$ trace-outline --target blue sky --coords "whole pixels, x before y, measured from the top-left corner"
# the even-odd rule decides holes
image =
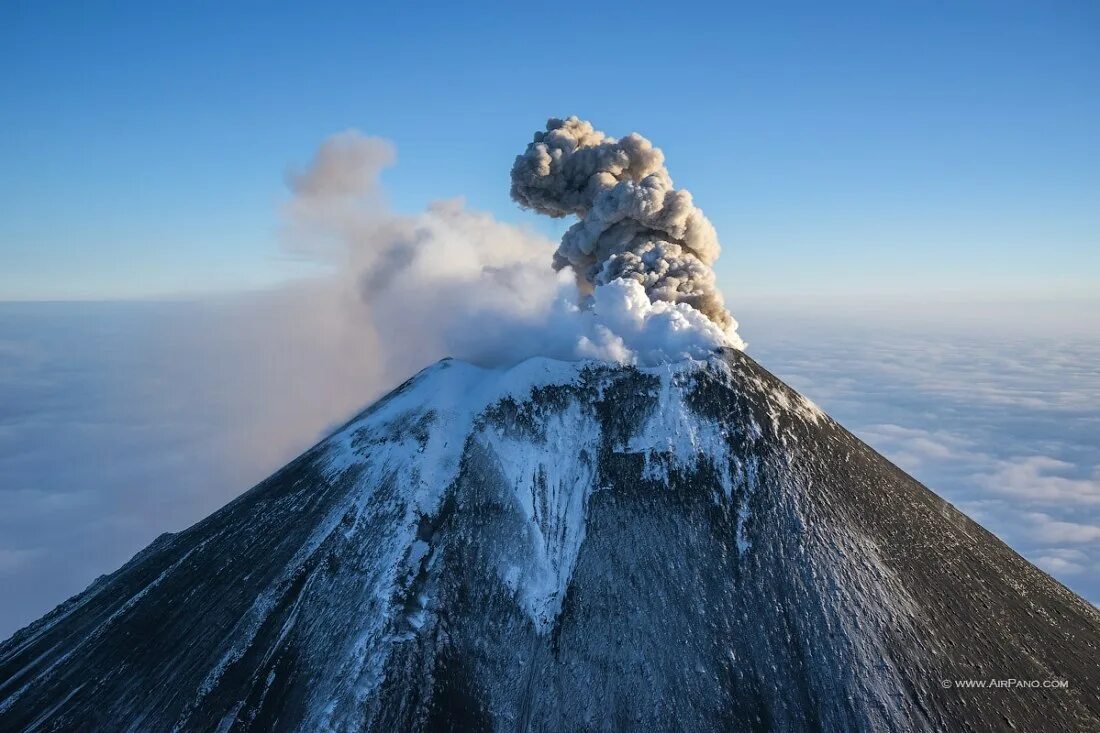
[[[1090,297],[1100,278],[1100,9],[1093,3],[799,3],[678,6],[638,3],[584,6],[429,4],[405,11],[363,3],[284,4],[280,3],[11,3],[0,9],[0,154],[6,171],[0,182],[0,299],[124,298],[234,290],[294,277],[299,271],[278,246],[287,167],[305,162],[319,140],[351,127],[395,141],[400,161],[384,178],[395,208],[414,212],[433,199],[464,195],[472,208],[547,231],[549,227],[508,200],[507,173],[511,160],[547,116],[577,113],[615,135],[637,129],[665,149],[676,182],[690,189],[717,227],[726,249],[717,271],[728,298],[817,294],[944,294],[956,298]]]

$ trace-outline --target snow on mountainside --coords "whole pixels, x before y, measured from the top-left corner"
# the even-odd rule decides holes
[[[0,645],[0,730],[744,730],[1095,730],[1100,726],[1099,613],[878,455],[739,351],[725,350],[708,359],[647,368],[534,359],[507,370],[488,370],[447,359],[423,371],[266,481],[198,524],[158,540],[121,568]],[[949,681],[998,678],[1068,680],[1066,689],[966,689]]]

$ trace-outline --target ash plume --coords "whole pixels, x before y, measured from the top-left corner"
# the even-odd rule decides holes
[[[719,252],[713,230],[685,193],[672,190],[660,152],[636,135],[614,143],[577,121],[569,129],[587,131],[567,156],[560,134],[542,133],[555,176],[532,174],[514,184],[538,210],[585,217],[563,243],[472,209],[457,199],[431,202],[422,212],[396,212],[388,203],[382,176],[398,159],[393,142],[348,130],[322,140],[311,159],[287,173],[289,194],[282,208],[285,253],[307,263],[311,277],[205,304],[191,321],[176,324],[159,347],[178,371],[173,379],[190,379],[194,392],[216,394],[230,421],[255,436],[255,454],[235,456],[243,480],[254,479],[288,459],[347,417],[344,410],[374,398],[433,361],[448,356],[486,366],[508,366],[537,355],[565,360],[592,359],[646,365],[707,356],[716,346],[742,346],[716,292],[708,265]],[[596,192],[616,185],[590,174],[574,183],[587,167],[644,186],[664,185],[663,208],[630,218],[598,202]],[[602,223],[618,215],[616,230],[649,240],[632,247],[613,247]],[[586,260],[582,240],[599,245]],[[541,149],[534,145],[525,156],[533,162]]]
[[[632,280],[641,285],[650,301],[686,305],[700,312],[721,329],[730,346],[744,346],[736,334],[737,324],[726,308],[711,267],[721,252],[715,229],[686,191],[675,188],[664,162],[662,151],[636,132],[619,139],[609,137],[575,116],[564,119],[553,118],[516,159],[511,174],[511,195],[521,206],[555,217],[576,216],[579,220],[567,230],[553,258],[554,269],[572,268],[584,296],[616,280]]]
[[[420,369],[447,355],[488,367],[506,367],[538,355],[564,360],[595,359],[646,366],[705,356],[732,340],[717,324],[687,302],[657,299],[636,279],[618,278],[578,296],[572,265],[556,271],[552,264],[559,243],[526,227],[503,222],[456,199],[435,201],[419,211],[398,212],[388,203],[384,175],[398,160],[393,142],[351,130],[322,139],[311,157],[286,172],[287,195],[281,205],[281,256],[297,260],[302,277],[264,289],[204,298],[159,314],[123,319],[117,329],[97,325],[71,344],[59,340],[56,363],[68,364],[78,343],[80,359],[101,359],[114,377],[104,383],[102,404],[125,410],[105,434],[128,446],[132,436],[156,433],[132,423],[171,425],[171,451],[163,451],[179,500],[149,499],[125,489],[133,481],[115,481],[124,488],[108,502],[128,506],[127,526],[183,527],[235,495],[240,486],[259,481],[347,420],[355,410],[385,393]],[[81,498],[102,485],[82,476],[71,480]],[[118,546],[96,541],[95,548],[114,552],[135,537],[121,532]],[[149,456],[158,456],[160,441],[150,437]],[[148,475],[166,473],[153,459]],[[80,374],[79,392],[94,397]],[[26,358],[40,359],[37,340]],[[119,371],[133,363],[134,375]]]

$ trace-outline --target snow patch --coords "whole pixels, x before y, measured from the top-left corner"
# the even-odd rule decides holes
[[[541,424],[543,439],[516,438],[497,427],[489,427],[478,437],[492,453],[507,484],[513,488],[516,502],[526,520],[530,554],[525,565],[516,564],[518,558],[510,558],[507,565],[500,568],[500,579],[514,592],[540,632],[548,630],[560,612],[563,599],[585,536],[587,503],[596,481],[595,461],[601,438],[598,419],[576,402],[571,402],[563,411],[546,417]]]
[[[700,365],[696,360],[641,370],[660,379],[656,407],[641,429],[633,435],[625,447],[626,452],[643,454],[646,462],[644,478],[657,481],[668,481],[670,469],[690,470],[699,466],[700,462],[707,461],[718,471],[721,485],[727,498],[732,495],[733,481],[730,472],[731,459],[728,441],[728,428],[714,420],[700,416],[688,406],[687,399]]]

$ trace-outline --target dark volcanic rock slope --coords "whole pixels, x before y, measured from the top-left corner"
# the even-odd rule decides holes
[[[0,645],[0,729],[6,730],[778,730],[1100,731],[1100,614],[862,443],[741,353],[730,350],[709,360],[645,369],[533,360],[502,373],[447,360],[421,373],[279,473],[187,531],[162,537],[124,566]],[[963,689],[950,680],[1068,680],[1068,688]]]

